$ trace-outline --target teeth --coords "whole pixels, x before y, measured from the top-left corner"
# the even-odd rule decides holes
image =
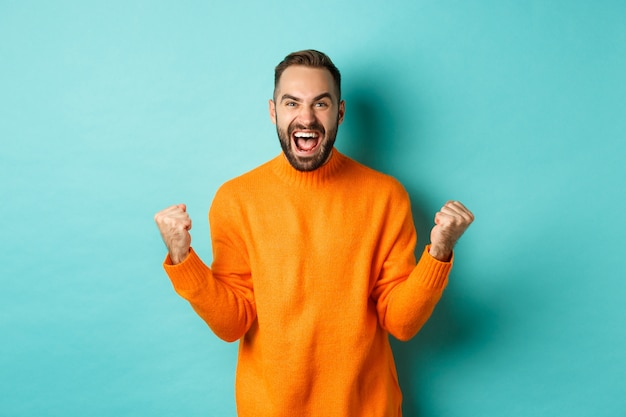
[[[312,132],[298,132],[294,134],[295,137],[304,138],[312,138],[317,137],[317,134]]]

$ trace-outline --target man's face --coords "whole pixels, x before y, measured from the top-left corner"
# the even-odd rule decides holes
[[[346,104],[337,97],[334,81],[329,71],[323,68],[315,68],[294,65],[285,69],[276,88],[274,99],[269,101],[269,110],[272,121],[276,126],[282,149],[290,164],[296,169],[302,171],[312,171],[324,165],[328,160],[331,154],[339,125],[343,120]]]

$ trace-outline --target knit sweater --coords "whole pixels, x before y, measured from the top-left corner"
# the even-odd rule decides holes
[[[217,192],[209,212],[213,252],[213,266],[207,267],[193,250],[181,264],[173,265],[168,257],[164,265],[177,293],[186,299],[217,336],[227,341],[240,340],[236,380],[236,402],[239,417],[323,417],[401,416],[401,396],[388,333],[403,341],[412,338],[428,318],[444,290],[452,263],[438,261],[429,255],[427,246],[416,266],[414,253],[416,236],[407,193],[395,179],[366,167],[341,154],[335,149],[329,162],[315,171],[301,172],[293,169],[282,155],[239,177],[225,183]]]

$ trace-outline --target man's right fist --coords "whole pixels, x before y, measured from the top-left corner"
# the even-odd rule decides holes
[[[158,213],[153,217],[160,231],[163,240],[169,252],[172,263],[177,264],[181,262],[188,256],[191,243],[191,236],[189,232],[192,225],[191,219],[186,211],[186,207],[183,203],[166,208]]]

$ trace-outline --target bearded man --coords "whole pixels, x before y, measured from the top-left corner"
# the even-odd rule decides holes
[[[312,49],[289,54],[276,68],[274,94],[269,103],[269,114],[278,132],[282,154],[219,187],[209,212],[214,262],[208,267],[191,248],[191,222],[184,204],[174,205],[156,214],[155,219],[169,252],[163,265],[177,293],[186,299],[217,336],[227,341],[240,340],[235,392],[239,417],[357,416],[400,417],[402,397],[388,335],[404,341],[413,337],[428,319],[445,288],[452,265],[454,244],[475,218],[461,202],[448,201],[435,216],[429,244],[424,249],[418,263],[415,257],[416,234],[407,193],[397,180],[362,165],[337,151],[334,145],[339,125],[344,121],[345,103],[341,97],[341,75],[327,55]]]

